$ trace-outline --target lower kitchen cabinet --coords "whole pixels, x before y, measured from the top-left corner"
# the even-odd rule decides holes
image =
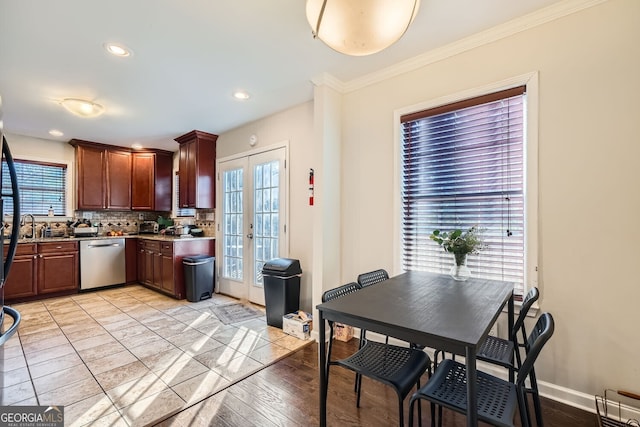
[[[184,270],[182,261],[185,256],[200,255],[214,256],[214,239],[191,239],[167,241],[162,241],[151,239],[138,239],[138,281],[142,284],[178,299],[185,298]]]
[[[51,242],[51,243],[38,243],[38,258],[37,262],[38,280],[38,294],[42,294],[73,290],[77,290],[79,283],[79,261],[78,242]]]
[[[37,272],[36,268],[37,262],[37,244],[20,244],[17,247],[15,256],[8,276],[5,281],[4,292],[5,299],[9,301],[18,298],[32,297],[37,295]],[[6,257],[9,245],[5,245],[4,250],[5,257]]]
[[[48,242],[46,243],[24,243],[18,245],[13,263],[5,284],[5,300],[12,301],[26,299],[34,299],[41,295],[71,293],[77,292],[79,284],[79,255],[77,242]],[[5,244],[5,256],[8,248]]]

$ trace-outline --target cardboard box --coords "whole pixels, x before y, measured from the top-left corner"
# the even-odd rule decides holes
[[[352,326],[346,325],[337,322],[334,326],[334,338],[340,341],[347,342],[352,339],[354,335]]]
[[[283,316],[283,331],[288,334],[300,339],[305,340],[309,339],[312,328],[312,315],[303,311],[299,311],[294,313],[290,313]]]

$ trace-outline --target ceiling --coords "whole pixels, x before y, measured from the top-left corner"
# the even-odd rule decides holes
[[[5,132],[39,138],[65,141],[75,138],[122,146],[139,143],[146,147],[178,150],[174,138],[195,129],[218,134],[312,99],[313,91],[311,80],[325,73],[346,83],[553,4],[560,0],[423,0],[415,21],[401,40],[380,53],[364,57],[350,57],[336,52],[312,37],[306,18],[304,0],[253,0],[231,1],[195,0],[112,0],[100,2],[81,0],[0,0],[0,92]],[[89,119],[73,116],[59,105],[60,99],[69,97],[90,99],[105,106],[106,112],[100,117]],[[103,47],[104,42],[121,42],[134,52],[128,59],[111,56]],[[248,101],[237,101],[231,94],[238,89],[244,89],[252,96]],[[65,135],[56,138],[49,135],[51,129],[61,130]]]

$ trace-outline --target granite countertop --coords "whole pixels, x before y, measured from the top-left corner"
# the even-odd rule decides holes
[[[104,239],[131,238],[139,238],[151,240],[166,241],[181,241],[204,240],[215,240],[215,237],[210,236],[200,237],[189,237],[171,236],[148,234],[136,234],[134,235],[112,236],[82,237],[57,237],[35,238],[36,239],[28,238],[23,238],[18,240],[18,244],[25,243],[43,243],[50,242],[73,241],[79,241]],[[4,244],[8,244],[7,237],[5,236]]]

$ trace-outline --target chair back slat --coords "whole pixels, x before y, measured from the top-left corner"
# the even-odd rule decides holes
[[[524,387],[524,382],[533,369],[534,363],[545,344],[550,339],[554,332],[554,321],[552,315],[549,313],[542,313],[527,340],[529,349],[525,359],[522,364],[521,368],[518,370],[518,374],[516,382],[517,385]]]
[[[361,285],[355,282],[352,282],[330,290],[324,292],[322,298],[322,302],[326,302],[346,295],[357,291],[361,289]]]
[[[388,279],[389,277],[387,271],[383,269],[379,269],[377,270],[361,274],[358,276],[357,281],[363,288],[380,282]]]

